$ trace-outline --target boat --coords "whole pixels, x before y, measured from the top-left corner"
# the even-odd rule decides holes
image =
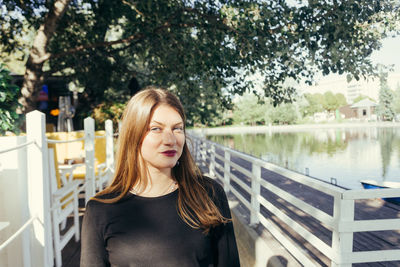
[[[396,182],[384,181],[378,182],[374,180],[364,180],[360,181],[364,189],[377,189],[382,188],[380,189],[389,188],[396,188],[400,189],[400,182]],[[381,198],[384,200],[395,204],[400,205],[400,197],[395,197],[391,198]]]

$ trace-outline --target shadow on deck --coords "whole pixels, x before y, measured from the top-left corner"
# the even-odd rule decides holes
[[[65,267],[79,267],[80,265],[80,261],[81,245],[80,241],[76,243],[74,238],[72,238],[67,244],[62,251],[62,266]],[[79,200],[79,211],[80,231],[82,226],[82,221],[85,209],[84,198],[80,199]],[[73,222],[73,218],[72,216],[68,218],[67,225],[66,229],[68,229],[72,223]]]
[[[254,246],[255,243],[259,242],[260,236],[266,245],[263,254],[269,250],[272,258],[266,259],[262,258],[262,262],[269,262],[266,266],[301,266],[271,235],[265,227],[260,224],[253,226],[249,226],[249,211],[239,203],[232,194],[229,194],[230,203],[232,210],[238,247],[243,267],[260,266],[260,262],[256,262],[259,256]],[[333,210],[331,209],[333,200],[330,196],[289,180],[282,176],[263,169],[263,178],[268,180],[281,188],[285,188],[286,191],[291,192],[301,199],[308,202],[329,214],[332,214]],[[273,192],[266,190],[261,193],[283,212],[293,218],[326,243],[329,244],[332,242],[332,233],[312,217],[300,211],[274,194]],[[362,251],[396,249],[400,247],[400,231],[381,231],[377,232],[362,232],[354,234],[353,251]],[[356,200],[356,205],[355,220],[394,218],[400,217],[400,206],[388,203],[380,199]],[[297,233],[265,209],[261,211],[263,215],[276,223],[279,227],[281,232],[287,236],[304,249],[308,255],[312,257],[318,266],[330,266],[330,260],[313,247]],[[72,238],[62,252],[62,267],[79,267],[81,245]],[[355,264],[352,266],[400,266],[400,262],[375,262],[377,263]],[[84,211],[84,199],[80,199],[79,203],[80,209],[80,225],[81,227]],[[277,264],[270,262],[274,255],[284,255],[285,258],[273,259]],[[70,217],[68,223],[73,222]],[[236,205],[231,205],[236,202]]]

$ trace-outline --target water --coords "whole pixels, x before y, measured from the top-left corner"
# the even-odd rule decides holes
[[[380,181],[391,181],[400,182],[400,128],[390,127],[370,127],[364,128],[317,129],[285,132],[284,131],[255,134],[221,135],[207,136],[208,139],[231,148],[263,159],[274,164],[302,173],[306,173],[306,168],[309,168],[309,175],[325,181],[335,183],[345,188],[356,189],[362,188],[360,180],[369,179]]]

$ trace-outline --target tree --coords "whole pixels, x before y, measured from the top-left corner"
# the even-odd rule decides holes
[[[382,175],[383,179],[385,179],[387,174],[388,168],[390,165],[391,158],[393,153],[393,146],[396,134],[395,129],[391,128],[382,128],[378,129],[378,138],[380,147],[380,151],[382,164]]]
[[[323,108],[329,112],[332,112],[336,110],[340,107],[348,104],[343,94],[340,93],[334,94],[330,91],[327,92],[325,92],[323,96]]]
[[[335,96],[337,100],[339,106],[337,107],[341,107],[347,105],[347,101],[345,97],[342,93],[338,93],[336,94],[335,95]]]
[[[400,84],[398,83],[395,91],[394,92],[393,107],[393,109],[396,114],[400,114]]]
[[[329,112],[335,111],[339,106],[339,101],[338,103],[337,99],[334,94],[330,91],[326,92],[325,92],[323,96],[324,96],[323,106],[325,110],[326,110]]]
[[[271,122],[275,124],[293,124],[297,122],[298,116],[296,109],[293,103],[283,103],[269,110],[267,114],[266,119],[267,122]]]
[[[368,99],[374,102],[375,102],[377,101],[372,98],[371,97],[360,94],[360,95],[353,100],[353,104],[354,104],[364,99]]]
[[[394,119],[395,115],[393,108],[392,103],[394,96],[393,92],[390,89],[387,83],[387,76],[388,76],[387,72],[380,71],[380,84],[379,99],[379,103],[377,109],[377,113],[381,118],[384,121],[390,121]]]
[[[188,101],[199,97],[206,90],[208,104],[213,106],[230,105],[230,95],[252,89],[252,84],[242,77],[259,71],[265,80],[264,94],[272,99],[275,104],[292,100],[294,88],[285,88],[282,84],[288,78],[303,79],[312,84],[315,69],[321,69],[323,74],[336,73],[347,73],[356,78],[369,75],[374,69],[368,57],[374,50],[380,47],[380,39],[398,31],[399,5],[393,0],[374,1],[366,0],[332,1],[313,1],[297,6],[290,6],[284,1],[256,1],[234,0],[210,1],[199,0],[191,1],[129,1],[82,0],[24,1],[0,0],[2,6],[0,36],[3,52],[11,53],[21,48],[20,41],[26,27],[35,33],[30,49],[25,71],[21,102],[26,112],[35,108],[36,97],[46,76],[59,73],[86,88],[81,100],[81,108],[93,108],[104,100],[114,97],[122,101],[128,94],[127,85],[132,78],[138,79],[140,85],[155,84],[170,88],[175,86],[184,102],[200,108],[200,103]],[[211,82],[213,86],[200,88],[203,84]]]
[[[20,116],[16,112],[18,106],[19,106],[18,102],[18,98],[19,88],[16,86],[11,84],[11,78],[7,69],[0,63],[0,134],[4,135],[6,131],[14,131],[18,132],[19,126],[21,123]]]
[[[264,103],[260,102],[256,95],[250,94],[246,94],[239,98],[239,99],[235,104],[233,110],[233,120],[235,124],[248,124],[252,125],[259,124],[264,124],[265,120],[266,114],[270,108],[269,103],[264,101]]]
[[[312,94],[308,93],[306,93],[305,95],[304,93],[304,98],[307,100],[308,104],[309,105],[302,106],[301,112],[303,116],[304,117],[311,116],[318,112],[322,112],[324,110],[323,107],[323,101],[324,103],[323,95],[319,93]]]

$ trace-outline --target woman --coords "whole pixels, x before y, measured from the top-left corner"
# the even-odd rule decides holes
[[[183,108],[177,97],[167,91],[158,88],[150,87],[138,93],[130,100],[124,113],[120,133],[114,178],[110,185],[87,203],[82,229],[81,267],[94,266],[144,266],[148,267],[223,266],[230,267],[239,266],[239,260],[227,198],[221,186],[209,178],[201,175],[190,154],[186,141]]]

